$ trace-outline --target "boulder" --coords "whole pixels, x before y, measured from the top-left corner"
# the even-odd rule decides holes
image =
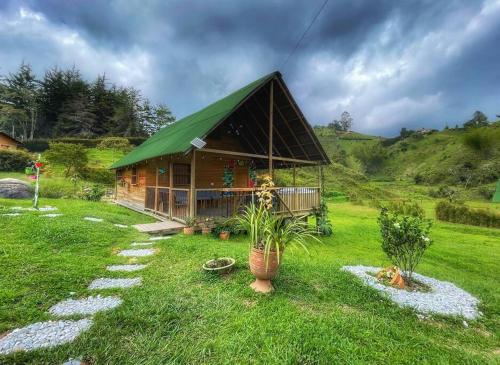
[[[33,190],[32,186],[28,183],[24,181],[17,179],[9,178],[0,179],[0,198],[12,198],[16,199],[31,198],[33,195]]]

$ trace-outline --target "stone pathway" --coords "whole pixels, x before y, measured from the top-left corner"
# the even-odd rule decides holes
[[[138,277],[136,278],[124,279],[106,278],[102,278],[96,279],[90,283],[88,289],[94,290],[99,289],[127,288],[135,286],[140,285],[142,281],[142,278]]]
[[[157,236],[153,237],[150,237],[149,239],[150,241],[154,241],[170,239],[173,237],[171,236]]]
[[[49,309],[49,313],[56,316],[87,315],[92,315],[100,311],[112,309],[118,306],[122,303],[122,299],[115,297],[103,297],[99,296],[73,300],[75,299],[70,299],[57,303]]]
[[[133,257],[141,257],[153,255],[155,253],[154,249],[131,249],[129,250],[124,250],[118,253],[118,256]]]
[[[40,216],[45,217],[52,218],[56,217],[61,216],[64,214],[56,213],[51,213],[49,214],[44,214]]]
[[[40,348],[51,347],[70,342],[77,338],[82,332],[90,328],[93,323],[91,317],[78,320],[60,320],[35,323],[22,328],[16,329],[0,339],[0,354],[7,354],[19,351],[28,351]],[[122,304],[123,300],[116,296],[109,296],[105,297],[99,295],[78,299],[68,299],[55,304],[49,309],[49,313],[57,317],[71,316],[76,315],[91,316],[98,312],[115,308]],[[134,278],[101,278],[93,280],[87,287],[92,290],[120,288],[127,288],[141,285],[142,277]],[[131,257],[130,261],[141,257],[154,255],[155,249],[129,249],[118,252],[119,256]],[[125,264],[121,265],[110,265],[105,268],[113,272],[132,272],[141,270],[147,267],[147,264]],[[81,364],[81,359],[69,359],[62,365],[74,365]],[[150,246],[156,242],[134,242],[130,246]],[[84,217],[85,221],[102,222],[104,219],[93,217]],[[157,241],[171,238],[171,235],[161,237],[151,237],[149,241]],[[51,213],[40,215],[44,217],[53,218],[63,214]],[[44,211],[58,210],[54,207],[47,206],[39,210]],[[12,210],[31,210],[32,208],[13,207]],[[13,216],[22,215],[19,212],[3,214],[4,215]],[[129,228],[125,225],[115,224],[113,225],[120,228]],[[74,296],[74,291],[69,293]]]
[[[70,342],[77,338],[79,334],[88,329],[92,324],[92,319],[82,319],[77,321],[67,320],[42,322],[36,323],[30,325],[19,329],[15,329],[4,337],[0,339],[0,354],[7,354],[19,351],[27,351],[42,348],[51,347]]]
[[[84,217],[84,220],[95,222],[102,222],[103,220],[104,219],[92,217]]]
[[[155,244],[157,242],[134,242],[130,245],[133,246],[150,246]]]
[[[5,216],[18,216],[22,214],[20,213],[5,213],[1,215]]]
[[[127,265],[110,265],[105,268],[109,271],[116,271],[129,272],[138,271],[143,269],[148,266],[144,264],[131,264]]]

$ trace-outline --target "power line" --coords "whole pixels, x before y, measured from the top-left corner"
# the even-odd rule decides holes
[[[312,20],[299,39],[292,50],[281,65],[279,69],[283,69],[291,57],[298,48],[301,42],[304,38],[307,33],[315,22],[327,4],[329,0],[325,0]]]

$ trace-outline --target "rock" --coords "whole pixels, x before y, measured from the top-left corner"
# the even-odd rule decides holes
[[[135,257],[140,257],[153,255],[156,252],[152,249],[133,249],[131,250],[124,250],[118,253],[118,256]]]
[[[138,278],[125,279],[103,278],[96,279],[89,285],[88,289],[94,290],[97,289],[104,289],[123,288],[127,288],[139,285],[141,284],[142,278],[138,277]]]
[[[92,315],[100,311],[112,309],[118,306],[123,302],[119,297],[105,297],[97,296],[95,297],[89,297],[75,300],[69,299],[56,304],[49,309],[49,313],[58,316],[87,315]]]
[[[32,186],[28,183],[24,181],[18,179],[8,178],[0,179],[0,198],[5,198],[20,199],[31,198],[33,195],[33,190]]]

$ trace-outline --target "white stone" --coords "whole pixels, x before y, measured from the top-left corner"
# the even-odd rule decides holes
[[[104,219],[92,217],[84,217],[84,220],[95,222],[102,222],[103,220]]]
[[[105,297],[97,296],[95,297],[89,297],[75,300],[73,299],[69,299],[56,304],[49,309],[49,313],[58,316],[85,315],[92,315],[100,311],[108,310],[119,306],[122,302],[121,298],[110,296],[112,297]]]
[[[149,239],[150,241],[154,241],[170,239],[173,237],[171,236],[157,236],[153,237],[150,237]]]
[[[5,216],[18,216],[22,214],[20,213],[6,213],[1,215]]]
[[[110,265],[105,268],[109,271],[116,271],[131,272],[141,270],[148,266],[147,265],[139,264],[131,264],[127,265]]]
[[[0,354],[7,354],[19,351],[29,351],[34,349],[51,347],[70,342],[77,338],[79,334],[88,329],[92,324],[92,320],[88,319],[83,319],[78,321],[68,320],[40,322],[22,328],[16,329],[0,339]]]
[[[62,364],[63,365],[80,365],[82,364],[82,360],[80,359],[75,359],[71,358],[69,359]]]
[[[135,257],[149,256],[154,254],[155,251],[152,249],[132,249],[130,250],[124,250],[118,253],[118,256]]]
[[[128,228],[128,227],[127,225],[119,224],[115,223],[117,224],[112,224],[116,227],[121,228]]]
[[[56,217],[61,216],[64,214],[59,214],[51,213],[49,214],[44,214],[40,216],[45,217],[52,218]]]
[[[477,307],[479,300],[467,292],[459,288],[452,283],[438,280],[414,273],[413,277],[431,288],[431,292],[412,292],[391,287],[381,284],[372,274],[378,272],[382,268],[365,266],[344,266],[342,269],[351,273],[362,279],[364,283],[384,293],[393,301],[401,306],[412,307],[418,312],[427,313],[434,313],[448,315],[462,316],[468,319],[476,319],[479,315]]]
[[[38,210],[43,212],[47,211],[51,211],[58,210],[58,208],[50,206],[43,206],[45,207],[40,207]]]
[[[130,245],[133,246],[150,246],[156,243],[154,242],[134,242]]]
[[[141,284],[142,278],[137,278],[125,279],[103,278],[96,279],[89,285],[88,289],[102,289],[123,288],[127,288],[139,285]]]

